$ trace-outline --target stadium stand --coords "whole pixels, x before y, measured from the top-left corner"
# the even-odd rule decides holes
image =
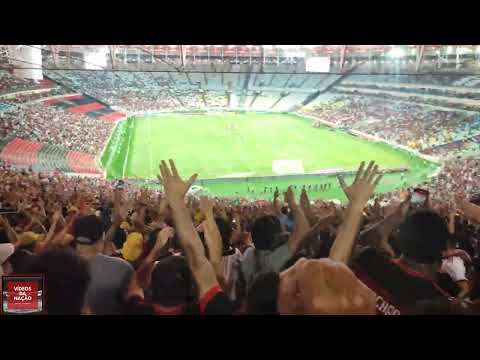
[[[41,273],[46,275],[46,301],[48,314],[294,314],[475,314],[480,310],[479,223],[480,83],[479,76],[453,75],[365,75],[351,74],[312,74],[299,72],[300,60],[292,64],[266,64],[261,74],[258,58],[252,64],[243,57],[235,65],[217,60],[188,62],[186,68],[196,72],[173,71],[179,59],[155,67],[159,72],[127,71],[50,70],[44,72],[51,81],[35,82],[21,79],[0,71],[0,208],[14,210],[19,214],[0,216],[1,274]],[[138,181],[125,179],[123,184],[103,179],[97,161],[116,122],[134,113],[219,110],[295,112],[312,117],[312,126],[328,125],[373,136],[440,159],[439,171],[420,186],[430,194],[421,204],[415,196],[421,193],[402,187],[388,193],[374,193],[381,180],[378,167],[361,165],[352,186],[338,180],[348,202],[344,205],[324,200],[310,201],[305,186],[298,201],[291,188],[271,191],[270,200],[195,198],[191,193],[194,180],[181,181],[173,164],[162,164],[159,176],[164,187],[146,187]],[[130,69],[133,63],[148,71],[149,64],[138,64],[140,57],[130,53],[117,69]],[[55,290],[53,276],[57,276],[68,285]],[[56,65],[79,62],[61,55]],[[114,133],[110,141],[121,141],[124,134]],[[278,192],[286,190],[283,201]]]

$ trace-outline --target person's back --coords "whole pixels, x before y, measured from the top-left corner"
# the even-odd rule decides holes
[[[255,248],[248,248],[240,258],[240,275],[245,283],[245,288],[248,289],[256,276],[262,273],[273,271],[274,272],[279,272],[282,266],[292,255],[288,243],[288,234],[284,233],[280,221],[276,216],[270,215],[265,215],[256,219],[252,228],[252,238]]]
[[[442,257],[442,253],[446,249],[449,235],[446,223],[440,216],[430,210],[420,210],[410,215],[400,227],[399,235],[402,249],[402,256],[398,259],[393,259],[381,253],[376,249],[367,247],[361,250],[354,260],[352,268],[358,278],[377,294],[376,306],[378,314],[387,315],[415,314],[416,304],[421,301],[452,300],[448,294],[442,290],[434,280],[435,274]]]
[[[357,256],[355,264],[352,268],[357,277],[377,294],[377,313],[383,315],[395,315],[408,314],[413,312],[418,301],[437,299],[446,299],[450,296],[445,292],[429,277],[421,272],[412,269],[405,265],[398,259],[392,259],[372,248],[366,248]]]
[[[128,287],[134,273],[133,267],[126,261],[122,259],[103,255],[102,251],[104,247],[103,240],[103,232],[104,228],[100,219],[94,215],[90,215],[77,219],[74,224],[74,235],[77,249],[77,253],[86,259],[90,270],[91,278],[85,301],[93,314],[103,315],[112,314],[120,314],[125,313],[125,302],[128,291]]]
[[[179,315],[198,314],[200,310],[194,295],[196,291],[193,281],[192,275],[186,259],[182,256],[169,256],[159,261],[155,264],[150,277],[150,285],[145,293],[143,298],[137,295],[130,297],[128,313],[138,315]]]
[[[122,259],[98,254],[88,259],[89,266],[92,279],[89,286],[86,297],[86,303],[90,308],[93,314],[103,315],[114,314],[121,314],[125,312],[125,299],[128,291],[128,287],[134,273],[133,267],[126,261]]]

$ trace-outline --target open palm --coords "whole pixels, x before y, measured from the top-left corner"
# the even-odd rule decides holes
[[[160,168],[160,174],[158,178],[161,184],[163,184],[166,196],[169,201],[174,200],[183,199],[185,195],[191,186],[195,181],[198,175],[194,174],[186,181],[182,180],[179,175],[174,162],[170,159],[169,161],[170,165],[170,169],[164,160],[161,161]]]
[[[370,199],[374,192],[375,188],[378,184],[382,177],[382,175],[378,175],[378,165],[376,165],[374,161],[371,161],[366,169],[364,171],[365,162],[361,163],[356,175],[354,182],[348,187],[344,180],[341,176],[338,176],[339,183],[347,197],[349,201],[353,204],[358,204],[363,205]]]

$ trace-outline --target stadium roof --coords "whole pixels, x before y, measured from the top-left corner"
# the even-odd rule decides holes
[[[345,47],[347,53],[366,53],[370,52],[377,53],[382,53],[390,51],[393,47],[400,46],[406,46],[410,48],[415,48],[419,46],[425,46],[425,51],[437,50],[448,45],[258,45],[254,45],[55,45],[56,49],[60,51],[79,51],[94,50],[111,46],[115,46],[117,50],[128,49],[137,49],[147,51],[166,51],[173,52],[178,51],[182,48],[188,51],[199,53],[210,51],[217,52],[223,52],[225,55],[231,53],[258,53],[263,50],[267,52],[295,52],[302,51],[309,55],[313,55],[330,54],[338,52]]]

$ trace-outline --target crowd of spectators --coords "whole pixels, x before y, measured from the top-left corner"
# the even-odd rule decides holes
[[[338,96],[332,101],[325,103],[321,103],[303,111],[320,119],[344,128],[353,129],[406,146],[419,151],[425,151],[435,146],[449,143],[480,134],[480,117],[474,114],[470,114],[459,111],[453,111],[439,110],[415,104],[380,100],[368,97]],[[321,124],[317,121],[316,125]]]
[[[129,112],[162,111],[170,111],[193,110],[208,108],[224,108],[228,107],[226,94],[221,92],[206,91],[198,89],[172,89],[167,87],[154,89],[144,89],[140,87],[138,88],[124,88],[110,89],[94,88],[88,89],[88,94],[101,101],[108,104],[113,107]]]
[[[0,94],[4,94],[9,93],[20,91],[38,89],[43,87],[36,82],[32,80],[19,78],[11,74],[7,71],[2,70],[0,73]]]
[[[163,187],[161,191],[140,188],[132,182],[111,182],[101,179],[67,177],[59,173],[45,174],[2,166],[0,170],[0,207],[4,214],[0,218],[0,269],[4,274],[33,273],[45,274],[46,284],[46,308],[48,314],[142,314],[147,315],[210,314],[455,314],[477,313],[480,293],[478,272],[480,208],[473,193],[480,183],[472,169],[478,170],[478,163],[472,159],[446,165],[442,174],[430,186],[431,197],[420,203],[407,189],[375,197],[375,187],[382,179],[374,162],[361,165],[351,186],[339,177],[339,184],[348,198],[346,206],[319,200],[311,202],[305,189],[297,200],[290,187],[283,196],[276,191],[271,200],[250,201],[243,199],[234,206],[224,199],[189,196],[188,192],[197,175],[182,181],[173,162],[161,164],[158,178]]]
[[[40,103],[18,106],[0,113],[0,136],[6,137],[11,136],[43,143],[50,143],[61,146],[69,150],[82,152],[92,154],[96,154],[100,153],[113,128],[113,124],[89,117],[83,114],[75,113],[71,113]]]
[[[17,104],[28,103],[36,100],[45,98],[49,98],[60,95],[64,95],[70,93],[68,90],[62,87],[51,88],[47,91],[28,93],[18,93],[13,96],[5,98],[1,100],[6,103]]]
[[[352,89],[357,88],[390,91],[394,91],[413,94],[418,94],[448,97],[455,97],[463,99],[471,99],[476,100],[480,99],[480,94],[479,90],[450,87],[432,87],[427,84],[410,84],[400,83],[393,85],[391,83],[373,82],[355,82],[345,81],[341,83],[341,88],[348,88]]]
[[[415,93],[408,93],[389,91],[385,91],[356,88],[351,88],[338,86],[331,89],[331,92],[335,94],[343,94],[361,96],[367,96],[385,100],[402,101],[406,101],[411,103],[424,104],[441,107],[446,107],[459,110],[472,111],[480,111],[480,105],[476,100],[466,99],[459,97],[448,97],[433,95],[427,95]]]
[[[467,314],[480,312],[480,180],[478,156],[447,159],[438,175],[422,185],[423,193],[404,188],[387,194],[374,195],[382,176],[374,162],[360,165],[352,185],[339,176],[338,183],[349,201],[344,205],[323,200],[310,201],[304,188],[298,200],[290,187],[283,195],[275,191],[270,201],[240,199],[236,206],[226,199],[193,196],[189,191],[198,175],[182,181],[173,162],[161,162],[158,177],[162,189],[146,189],[131,181],[110,181],[99,178],[69,177],[58,172],[48,174],[16,169],[6,165],[0,166],[0,274],[44,274],[46,283],[45,306],[47,314],[127,314],[160,315],[198,314],[361,314],[375,315],[424,314]],[[329,103],[317,105],[305,112],[341,127],[358,130],[425,152],[444,151],[435,147],[480,135],[480,119],[464,112],[437,110],[421,105],[359,97],[342,96]],[[70,113],[42,104],[17,106],[0,113],[0,134],[60,145],[68,149],[93,154],[99,154],[113,126],[83,115]],[[101,87],[108,81],[100,79],[86,92],[109,104],[132,112],[154,110],[226,106],[226,95],[207,91],[170,88],[165,78],[166,86],[154,90],[128,87],[142,79],[131,75],[121,80],[126,88]]]

